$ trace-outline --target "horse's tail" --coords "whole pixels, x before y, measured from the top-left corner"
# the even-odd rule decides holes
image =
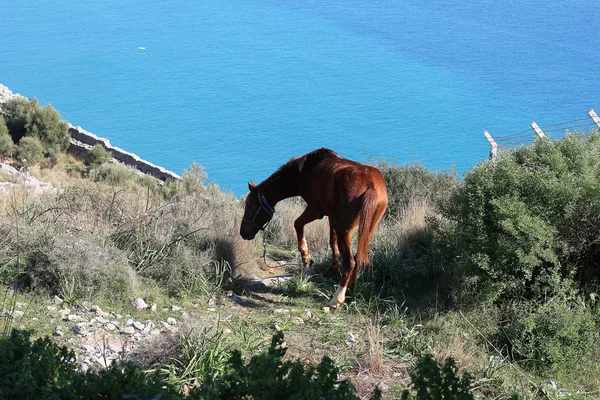
[[[350,282],[350,286],[353,286],[359,270],[364,266],[369,264],[369,245],[376,229],[387,207],[387,193],[383,194],[376,188],[370,188],[364,193],[360,215],[358,233],[358,238],[356,258],[356,264]]]

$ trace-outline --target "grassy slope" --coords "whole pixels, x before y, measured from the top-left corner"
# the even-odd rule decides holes
[[[0,254],[2,260],[16,260],[16,269],[3,264],[2,280],[27,282],[34,291],[17,292],[17,301],[24,303],[25,315],[10,321],[11,326],[35,328],[39,334],[52,334],[57,323],[56,315],[47,309],[54,294],[66,297],[76,306],[86,301],[97,303],[104,309],[141,319],[165,320],[171,314],[166,307],[179,304],[188,315],[178,330],[220,340],[228,348],[241,348],[246,356],[265,349],[274,330],[284,330],[291,357],[314,363],[326,354],[334,359],[344,375],[352,379],[365,397],[379,381],[391,387],[385,396],[395,399],[409,382],[408,371],[420,354],[430,352],[440,361],[450,356],[476,376],[476,391],[488,398],[508,398],[513,392],[532,399],[546,389],[551,397],[559,394],[546,385],[547,377],[538,377],[503,359],[487,338],[497,318],[494,308],[451,311],[445,308],[444,274],[436,260],[423,254],[422,238],[427,236],[426,217],[435,214],[426,195],[412,197],[386,218],[376,235],[373,246],[374,271],[366,271],[344,307],[329,314],[320,310],[335,288],[335,281],[322,276],[328,264],[327,222],[321,221],[308,226],[308,241],[317,263],[309,273],[298,270],[292,221],[302,210],[296,201],[278,205],[277,218],[270,226],[267,265],[286,264],[276,271],[294,278],[271,288],[257,288],[248,284],[250,278],[270,276],[262,266],[260,239],[252,243],[241,241],[236,234],[243,206],[231,196],[220,193],[217,188],[190,189],[183,186],[164,190],[123,170],[110,171],[96,184],[78,176],[86,168],[67,158],[50,170],[33,170],[33,174],[63,189],[59,195],[30,195],[19,190],[3,195],[0,228],[5,242]],[[559,380],[560,390],[598,393],[598,379],[582,375],[580,381]],[[141,360],[168,360],[173,354],[158,354],[170,335],[162,333],[159,345],[141,346]],[[158,312],[136,311],[131,302],[136,295],[158,304]],[[370,277],[382,273],[388,283],[374,288]],[[78,341],[69,328],[59,341],[74,344]],[[45,254],[44,262],[33,256]],[[177,337],[173,349],[181,345]]]

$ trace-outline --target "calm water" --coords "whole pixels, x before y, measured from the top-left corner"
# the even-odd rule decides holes
[[[360,160],[367,154],[405,162],[420,160],[429,168],[466,170],[489,154],[482,130],[501,135],[525,130],[532,119],[543,125],[584,117],[591,106],[600,109],[597,84],[600,68],[599,32],[600,8],[587,1],[485,1],[473,2],[455,1],[342,0],[212,1],[128,1],[0,0],[0,81],[14,91],[53,105],[66,119],[146,159],[179,173],[194,161],[206,167],[210,180],[240,196],[249,180],[261,181],[288,159],[324,145],[347,157]]]

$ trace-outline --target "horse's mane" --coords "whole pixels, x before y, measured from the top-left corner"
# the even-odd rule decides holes
[[[292,157],[289,161],[282,165],[259,185],[266,185],[271,184],[282,177],[283,177],[295,170],[295,162],[299,159],[305,157],[306,159],[305,163],[309,163],[315,159],[315,158],[319,159],[331,157],[339,158],[343,158],[339,154],[329,149],[325,148],[321,148],[312,151],[298,158]]]

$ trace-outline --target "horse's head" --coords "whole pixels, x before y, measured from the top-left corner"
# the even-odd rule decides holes
[[[240,232],[241,237],[246,240],[253,240],[258,231],[263,229],[269,223],[272,218],[275,210],[270,206],[268,202],[261,192],[252,181],[248,185],[250,192],[246,199],[245,210],[241,225]]]

